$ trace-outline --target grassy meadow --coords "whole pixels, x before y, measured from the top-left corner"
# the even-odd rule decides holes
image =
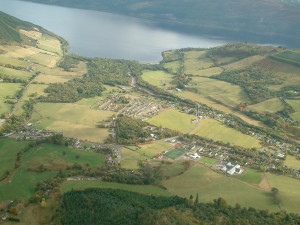
[[[149,83],[153,85],[164,89],[171,86],[176,86],[172,83],[174,75],[167,73],[163,71],[146,71],[148,72],[144,72],[142,76],[142,79]]]
[[[22,86],[18,83],[0,83],[0,114],[6,113],[10,112],[12,108],[12,104],[5,103],[6,100],[11,100],[15,101],[13,99],[18,90],[20,90]]]
[[[162,141],[156,141],[150,144],[147,144],[139,145],[140,148],[137,151],[137,152],[150,158],[152,158],[159,154],[160,154],[164,151],[168,150],[172,148],[172,145],[170,143]]]
[[[174,74],[178,72],[180,69],[181,65],[181,61],[177,60],[179,61],[175,61],[164,63],[163,66],[165,68],[172,73],[174,73]]]
[[[194,166],[183,174],[172,178],[163,182],[163,184],[167,189],[170,193],[178,195],[184,197],[188,198],[191,194],[195,197],[198,193],[200,202],[210,202],[214,199],[221,197],[225,199],[228,204],[235,205],[237,202],[243,206],[248,207],[252,206],[261,209],[268,209],[271,211],[279,211],[279,208],[275,204],[274,200],[271,193],[266,192],[247,184],[243,183],[237,179],[226,176],[215,172],[205,167],[198,166]]]
[[[97,125],[102,121],[114,115],[114,113],[110,111],[94,110],[89,105],[85,105],[73,103],[39,103],[35,105],[35,106],[31,121],[35,124],[36,129],[46,129],[63,132],[65,136],[78,138],[84,140],[95,142],[100,142],[107,138],[109,133],[108,129],[104,128],[98,128]]]
[[[287,156],[284,162],[284,165],[289,167],[292,168],[296,169],[300,169],[300,160],[298,159],[294,156],[287,155]]]
[[[242,133],[232,128],[228,127],[220,122],[216,120],[208,118],[207,118],[200,120],[200,123],[197,129],[191,133],[203,137],[217,141],[221,141],[225,143],[229,143],[232,145],[236,145],[248,148],[257,147],[257,148],[261,147],[259,140],[255,138],[248,135]]]
[[[284,105],[282,103],[279,98],[273,98],[253,105],[247,106],[246,110],[257,111],[255,112],[264,113],[275,113],[283,109],[284,109]]]
[[[286,101],[295,111],[295,112],[291,114],[291,116],[294,120],[299,121],[300,121],[300,100],[286,100]]]
[[[195,124],[191,122],[192,119],[196,119],[196,116],[187,114],[181,112],[176,109],[166,109],[158,115],[148,120],[147,121],[147,122],[156,126],[160,126],[169,128],[175,130],[176,130],[182,133],[189,133],[195,126]]]

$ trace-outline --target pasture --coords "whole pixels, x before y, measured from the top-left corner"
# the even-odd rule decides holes
[[[125,190],[135,192],[146,194],[157,195],[170,196],[171,194],[167,191],[155,186],[149,185],[142,185],[124,184],[111,182],[107,182],[95,180],[90,181],[88,180],[83,180],[81,181],[65,181],[61,186],[61,192],[63,193],[73,190],[71,189],[77,190],[81,190],[89,188],[108,188]]]
[[[224,69],[227,70],[236,70],[244,68],[254,64],[265,58],[265,56],[258,55],[254,55],[240,60],[226,65],[221,67]]]
[[[255,111],[259,113],[275,113],[283,109],[284,109],[284,105],[282,103],[279,98],[274,98],[252,105],[246,107],[246,110],[250,111]]]
[[[213,66],[214,65],[210,58],[209,59],[206,55],[206,51],[187,51],[189,52],[184,52],[185,57],[184,58],[184,71],[186,74],[199,75],[199,70],[201,70],[209,68]]]
[[[0,74],[6,75],[11,78],[14,78],[28,80],[33,74],[33,73],[21,70],[18,70],[14,69],[1,66],[0,67]]]
[[[296,169],[300,169],[300,160],[298,159],[294,156],[287,155],[287,156],[284,162],[284,165],[289,167],[292,168]]]
[[[189,133],[195,126],[195,124],[191,122],[192,119],[196,119],[196,115],[191,115],[184,113],[181,112],[176,109],[166,109],[163,111],[158,115],[148,120],[147,121],[147,122],[156,126],[160,126],[176,130],[182,133]]]
[[[186,89],[193,92],[195,92],[202,96],[213,100],[216,101],[223,102],[221,103],[231,107],[235,107],[242,102],[249,102],[250,100],[248,96],[241,87],[226,82],[213,79],[201,77],[193,77],[192,82],[195,85],[188,88]]]
[[[268,209],[271,211],[279,211],[279,208],[275,205],[274,200],[271,193],[265,192],[249,185],[243,183],[238,180],[215,172],[205,167],[198,166],[194,166],[183,174],[172,178],[168,180],[163,181],[163,185],[167,188],[167,190],[173,194],[188,198],[192,194],[195,198],[198,193],[200,202],[210,202],[214,199],[221,197],[225,199],[227,203],[234,206],[237,203],[241,204],[244,207],[253,207],[261,209]]]
[[[196,71],[198,72],[193,73],[193,75],[197,76],[197,75],[201,76],[208,77],[215,75],[219,75],[223,70],[219,67],[213,67],[211,68],[203,69]]]
[[[102,121],[111,117],[115,113],[108,111],[96,110],[92,109],[88,105],[84,105],[73,103],[39,103],[35,105],[35,106],[31,121],[35,124],[36,129],[46,129],[63,132],[65,136],[69,137],[73,137],[93,142],[101,142],[106,139],[109,133],[107,128],[98,128],[97,125]]]
[[[6,170],[7,171],[11,171],[14,169],[15,161],[18,152],[19,152],[31,142],[20,142],[10,138],[1,138],[0,141],[0,177],[2,177]]]
[[[12,108],[12,104],[5,103],[5,101],[10,99],[14,98],[15,95],[17,91],[21,89],[21,84],[17,83],[0,83],[0,114],[6,113],[10,112]]]
[[[142,155],[135,150],[131,150],[125,147],[121,149],[122,155],[122,159],[121,164],[122,168],[131,169],[138,169],[139,167],[138,163],[139,163],[140,160],[143,160],[149,158],[144,155]]]
[[[205,104],[213,108],[224,112],[233,114],[234,115],[239,117],[246,122],[256,126],[262,126],[262,123],[258,121],[248,117],[238,111],[235,111],[231,108],[222,104],[219,104],[211,99],[208,98],[192,92],[185,91],[181,92],[175,92],[173,93],[183,98],[189,99],[200,103]]]
[[[263,177],[263,173],[254,169],[246,169],[246,170],[243,174],[235,176],[239,179],[248,183],[252,184],[256,184],[256,185],[260,184],[261,180],[262,182]]]
[[[266,175],[271,187],[276,187],[279,191],[279,192],[281,199],[281,205],[282,209],[288,211],[286,212],[291,212],[300,213],[300,204],[299,206],[300,198],[300,183],[298,179],[294,179],[289,177],[277,175],[269,173],[266,174]]]
[[[156,141],[150,144],[147,144],[139,145],[140,148],[136,151],[143,155],[148,156],[146,157],[152,158],[163,152],[172,148],[172,145],[170,143],[162,141]]]
[[[179,72],[181,65],[181,61],[179,60],[177,61],[175,61],[164,63],[163,66],[165,68],[171,73],[175,74]]]
[[[172,83],[174,76],[173,74],[167,73],[163,71],[147,71],[143,73],[142,78],[144,80],[149,83],[153,85],[164,89],[171,86],[175,86],[176,85]]]
[[[300,100],[286,100],[286,101],[295,111],[295,112],[291,114],[291,116],[294,120],[299,121],[300,121]]]
[[[209,158],[207,157],[201,156],[200,160],[198,160],[204,163],[211,164],[216,164],[217,162],[217,160],[213,158]]]
[[[242,133],[232,128],[228,127],[220,122],[214,119],[208,118],[204,118],[206,119],[201,119],[198,128],[194,131],[191,133],[203,137],[214,140],[215,141],[219,141],[233,145],[236,145],[241,146],[246,148],[261,147],[259,140],[255,138],[248,135]]]

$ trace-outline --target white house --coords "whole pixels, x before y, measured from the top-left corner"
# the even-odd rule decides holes
[[[240,166],[241,165],[235,164],[233,164],[230,162],[228,163],[221,169],[222,171],[227,173],[231,175],[236,174],[241,174],[243,171]]]

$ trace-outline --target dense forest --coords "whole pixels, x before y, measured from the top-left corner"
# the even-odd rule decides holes
[[[182,198],[175,196],[171,197],[153,196],[120,190],[106,189],[87,189],[83,191],[72,191],[65,194],[62,199],[57,218],[64,225],[86,225],[90,224],[97,225],[146,225],[161,224],[168,225],[175,224],[182,225],[211,224],[220,224],[224,225],[235,224],[268,224],[272,225],[289,224],[299,224],[300,218],[297,214],[289,214],[284,212],[272,213],[266,210],[259,210],[252,208],[243,208],[238,204],[234,207],[228,206],[226,200],[220,198],[210,203],[200,203],[201,196],[192,196],[188,199]]]
[[[110,1],[100,0],[68,1],[70,0],[26,0],[28,1],[79,8],[113,12],[170,23],[169,26],[183,24],[182,28],[188,30],[192,30],[193,33],[202,31],[200,29],[207,29],[230,30],[234,32],[242,31],[248,33],[261,34],[291,37],[299,40],[300,30],[298,21],[300,21],[300,5],[291,2],[275,0],[271,1],[267,0],[258,1],[248,0],[241,1],[229,0],[217,0],[213,1],[207,0],[192,0],[188,1],[172,0],[167,0],[163,1],[153,0],[143,2],[136,0],[125,1],[117,0]]]

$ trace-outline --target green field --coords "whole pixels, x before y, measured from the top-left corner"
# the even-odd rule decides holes
[[[15,161],[18,152],[19,152],[30,143],[28,142],[20,142],[10,138],[1,138],[0,141],[0,177],[3,175],[6,170],[11,171],[14,169]]]
[[[151,84],[158,87],[162,88],[166,88],[172,86],[176,86],[172,82],[174,78],[174,75],[170,74],[163,71],[146,71],[148,72],[144,72],[142,76],[142,79]]]
[[[203,77],[193,77],[192,82],[194,85],[187,89],[200,95],[212,99],[216,100],[222,103],[231,107],[235,107],[242,102],[250,102],[249,98],[242,88],[236,85],[231,84],[227,82],[217,80]]]
[[[289,167],[292,168],[296,169],[300,169],[300,160],[293,156],[287,155],[285,162],[284,160],[284,165]]]
[[[286,100],[286,101],[295,111],[295,112],[291,114],[291,117],[295,120],[300,121],[300,100]]]
[[[247,106],[246,110],[257,111],[255,112],[264,113],[275,113],[285,108],[284,107],[284,106],[280,100],[281,99],[275,98],[274,98],[253,105]]]
[[[225,199],[229,204],[233,205],[238,203],[246,207],[250,207],[250,206],[261,209],[268,209],[271,211],[278,211],[279,209],[275,204],[272,196],[270,193],[262,191],[249,185],[243,183],[237,180],[215,172],[205,167],[195,166],[183,174],[170,179],[163,182],[163,184],[167,189],[170,193],[185,197],[189,197],[191,194],[195,197],[198,192],[199,196],[199,200],[202,202],[210,202],[214,199],[221,197]]]
[[[173,147],[172,146],[170,143],[162,141],[156,141],[150,144],[147,144],[139,145],[140,147],[141,148],[137,150],[137,152],[150,158],[152,158],[161,153],[164,151],[169,150]]]
[[[264,59],[266,57],[264,56],[258,55],[254,55],[235,62],[233,63],[228,64],[224,66],[221,67],[225,69],[226,70],[236,70],[244,68],[249,66]]]
[[[171,61],[173,62],[168,62],[163,64],[164,69],[165,68],[172,73],[174,73],[174,74],[178,73],[181,66],[181,61]]]
[[[262,126],[262,123],[256,120],[250,118],[242,114],[238,111],[235,111],[231,108],[227,106],[220,104],[219,104],[208,97],[205,97],[195,93],[186,91],[182,91],[184,92],[175,92],[173,93],[183,98],[189,99],[200,103],[205,104],[213,108],[224,112],[233,114],[234,115],[239,117],[246,122],[256,126]]]
[[[257,147],[257,148],[261,147],[260,142],[260,141],[255,138],[248,135],[242,133],[232,128],[228,127],[220,122],[216,120],[208,118],[206,118],[201,120],[198,128],[194,131],[192,133],[209,139],[213,139],[215,141],[221,141],[225,143],[229,143],[232,145],[237,145],[242,146],[248,148]]]
[[[219,67],[211,67],[213,68],[202,69],[198,71],[194,74],[192,75],[196,75],[208,77],[215,75],[219,75],[223,70]]]
[[[293,65],[300,66],[300,54],[299,52],[289,51],[285,51],[283,52],[282,52],[273,56],[274,59],[288,63],[292,64]]]
[[[89,164],[90,167],[97,167],[104,164],[104,159],[103,155],[90,151],[79,150],[57,145],[47,144],[43,144],[33,148],[24,154],[21,161],[21,166],[18,168],[10,179],[10,182],[0,183],[0,201],[24,198],[29,198],[34,192],[35,185],[40,181],[51,177],[55,175],[59,169],[65,169],[75,163],[85,166]],[[10,160],[14,159],[16,152],[15,148],[19,147],[18,152],[22,146],[27,145],[28,142],[22,142],[14,143],[17,142],[10,139],[2,139],[6,140],[0,150],[5,149],[8,144],[14,154],[6,152],[7,153],[4,159]],[[42,164],[47,170],[43,172],[34,172],[31,170],[36,170]],[[11,167],[10,163],[4,162],[4,164],[7,168]],[[3,164],[1,162],[1,169]]]
[[[175,159],[181,156],[186,153],[186,152],[180,149],[180,148],[176,148],[172,150],[167,152],[168,153],[166,153],[163,155],[169,158],[174,159]]]
[[[39,103],[35,105],[35,106],[31,121],[37,124],[34,126],[38,129],[46,129],[63,132],[65,136],[78,138],[82,140],[86,140],[94,142],[100,142],[107,138],[109,133],[107,128],[98,128],[97,125],[102,121],[108,118],[114,114],[113,112],[109,111],[95,110],[88,106],[90,105],[85,105],[73,103]]]
[[[166,109],[158,115],[146,121],[149,123],[158,126],[166,127],[183,133],[187,133],[191,131],[195,126],[195,124],[191,122],[192,119],[196,119],[196,116],[183,113],[175,109]]]
[[[147,158],[145,155],[142,155],[135,150],[131,150],[125,147],[121,149],[122,153],[122,159],[121,164],[122,168],[131,169],[138,169],[139,167],[138,163],[139,163],[140,160],[148,159]]]
[[[135,185],[116,183],[111,182],[95,181],[90,181],[87,180],[83,181],[67,181],[62,184],[61,189],[62,193],[64,193],[72,190],[72,189],[76,190],[80,190],[88,188],[108,188],[125,190],[130,191],[137,192],[145,194],[158,195],[170,196],[171,194],[165,190],[162,189],[158,187],[150,185]]]
[[[201,156],[200,160],[201,162],[209,164],[213,164],[217,163],[217,160],[213,158],[209,158],[207,157]]]
[[[13,68],[8,68],[0,66],[0,74],[6,75],[11,78],[15,78],[27,80],[33,75],[33,73],[21,70],[11,69]]]
[[[271,187],[276,187],[279,191],[279,192],[281,199],[281,205],[282,209],[287,211],[290,212],[300,213],[300,203],[299,205],[300,199],[300,183],[298,179],[295,179],[284,176],[274,175],[276,174],[267,173],[267,177]]]
[[[185,54],[184,67],[184,71],[186,74],[199,75],[200,75],[200,70],[206,69],[211,67],[212,65],[213,67],[213,63],[210,58],[206,57],[206,51],[190,51],[183,53]]]
[[[21,86],[21,84],[17,83],[0,83],[0,114],[7,113],[11,111],[13,105],[5,103],[6,100],[9,99],[13,98],[18,90],[20,90]]]
[[[263,173],[258,171],[254,169],[249,169],[244,173],[246,174],[238,175],[237,178],[248,183],[253,184],[259,184],[261,181],[263,177]]]

